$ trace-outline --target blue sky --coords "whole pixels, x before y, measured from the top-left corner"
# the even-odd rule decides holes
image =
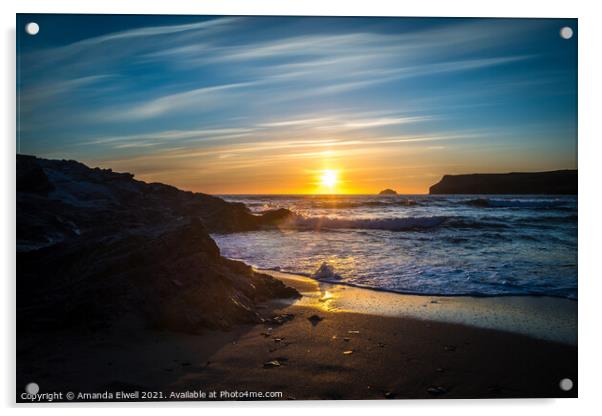
[[[375,192],[385,187],[420,193],[446,173],[529,171],[576,168],[577,124],[577,21],[573,19],[487,19],[176,16],[90,15],[20,15],[18,19],[18,151],[43,157],[76,159],[92,165],[133,172],[139,179],[169,183],[185,189],[215,193],[279,193],[319,191],[319,173],[330,169],[338,174],[338,192]],[[41,30],[35,37],[21,31],[29,20],[39,22]],[[559,31],[562,26],[571,26],[576,34],[570,41],[560,38]]]

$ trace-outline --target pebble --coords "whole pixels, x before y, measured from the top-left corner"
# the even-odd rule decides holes
[[[280,367],[281,365],[279,361],[277,360],[273,360],[265,363],[263,365],[264,368],[269,368]]]
[[[445,387],[438,386],[436,387],[429,387],[427,390],[428,393],[432,395],[441,395],[447,393],[447,389],[443,388]]]
[[[323,318],[315,314],[307,318],[313,326],[316,326],[319,322],[323,320],[325,318]]]
[[[264,323],[272,324],[281,325],[293,319],[294,319],[294,314],[284,314],[280,315],[277,315],[271,318],[264,320]]]

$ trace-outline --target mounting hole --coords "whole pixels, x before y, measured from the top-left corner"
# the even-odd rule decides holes
[[[571,27],[565,26],[567,27],[562,27],[560,30],[560,35],[562,38],[567,40],[572,38],[573,36],[573,30]]]
[[[26,33],[33,36],[37,34],[38,33],[40,29],[38,24],[34,22],[31,22],[26,24],[25,29]]]
[[[32,383],[28,383],[25,388],[26,393],[33,395],[37,394],[39,391],[39,386],[37,383],[31,382]]]
[[[572,380],[568,378],[563,378],[565,379],[560,380],[559,385],[560,389],[564,391],[568,391],[572,390],[573,386],[573,382]]]

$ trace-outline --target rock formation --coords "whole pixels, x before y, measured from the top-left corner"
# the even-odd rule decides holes
[[[560,170],[558,171],[527,173],[485,174],[446,175],[436,184],[430,187],[429,194],[548,194],[552,195],[577,194],[577,170]]]
[[[397,192],[395,190],[391,189],[386,189],[379,192],[379,195],[397,195]]]
[[[242,204],[233,204],[209,195],[182,191],[167,185],[137,181],[131,174],[89,168],[79,162],[47,160],[19,155],[17,159],[17,314],[19,330],[38,327],[107,326],[124,314],[135,314],[149,326],[196,333],[206,328],[227,328],[236,323],[260,320],[255,310],[256,303],[273,297],[296,297],[298,293],[272,277],[256,272],[244,263],[223,258],[208,232],[243,231],[273,226],[291,214],[284,209],[255,216]]]

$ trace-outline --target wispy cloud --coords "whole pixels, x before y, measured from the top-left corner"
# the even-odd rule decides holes
[[[223,104],[226,96],[232,92],[257,85],[259,81],[254,82],[245,82],[203,87],[178,93],[165,95],[144,103],[129,105],[125,108],[108,111],[104,116],[105,119],[113,119],[117,120],[126,119],[142,119],[154,117],[170,112],[175,112],[194,106],[210,106],[212,107]]]
[[[547,21],[512,19],[491,20],[475,19],[422,20],[386,19],[329,19],[218,17],[180,24],[151,25],[111,32],[50,47],[20,51],[20,135],[26,151],[43,155],[65,155],[143,173],[154,178],[175,171],[192,182],[208,169],[247,171],[264,165],[288,171],[318,160],[342,163],[345,157],[360,167],[369,162],[396,168],[392,157],[431,151],[434,159],[480,140],[477,150],[496,142],[509,143],[505,149],[520,148],[524,137],[543,136],[543,127],[533,127],[523,119],[530,101],[521,99],[527,90],[542,105],[530,107],[530,116],[550,119],[564,127],[555,131],[569,131],[571,126],[562,119],[567,115],[540,97],[546,94],[572,94],[575,85],[566,81],[565,58],[549,59],[559,48],[544,50],[537,43],[553,25]],[[503,126],[504,131],[495,137],[482,132],[492,126]],[[505,160],[513,160],[509,149]]]
[[[485,31],[482,23],[451,24],[433,29],[395,34],[376,33],[361,31],[337,34],[294,35],[274,40],[239,40],[232,44],[220,34],[244,26],[250,19],[227,17],[194,23],[138,28],[94,37],[39,53],[38,60],[60,61],[61,70],[56,73],[57,79],[53,81],[50,73],[46,82],[58,88],[62,85],[76,85],[77,81],[99,76],[96,72],[98,67],[118,71],[117,65],[123,66],[122,58],[132,62],[154,62],[161,65],[184,67],[207,66],[234,76],[227,82],[217,83],[201,78],[188,83],[184,89],[162,93],[161,88],[151,88],[143,94],[138,91],[133,103],[112,105],[94,112],[88,118],[98,120],[135,121],[192,109],[201,112],[228,105],[233,101],[254,100],[260,103],[274,103],[298,100],[327,95],[333,96],[413,77],[449,72],[470,70],[512,63],[528,57],[524,56],[503,56],[475,59],[449,60],[453,56],[460,56],[468,51],[486,48],[500,41],[495,35],[503,28],[494,22]],[[507,22],[503,29],[517,37],[523,30],[508,31]],[[65,74],[76,73],[78,78],[64,79]],[[245,65],[245,71],[234,71],[240,65]],[[81,53],[85,53],[86,60],[77,59]],[[97,48],[93,57],[87,52]]]

